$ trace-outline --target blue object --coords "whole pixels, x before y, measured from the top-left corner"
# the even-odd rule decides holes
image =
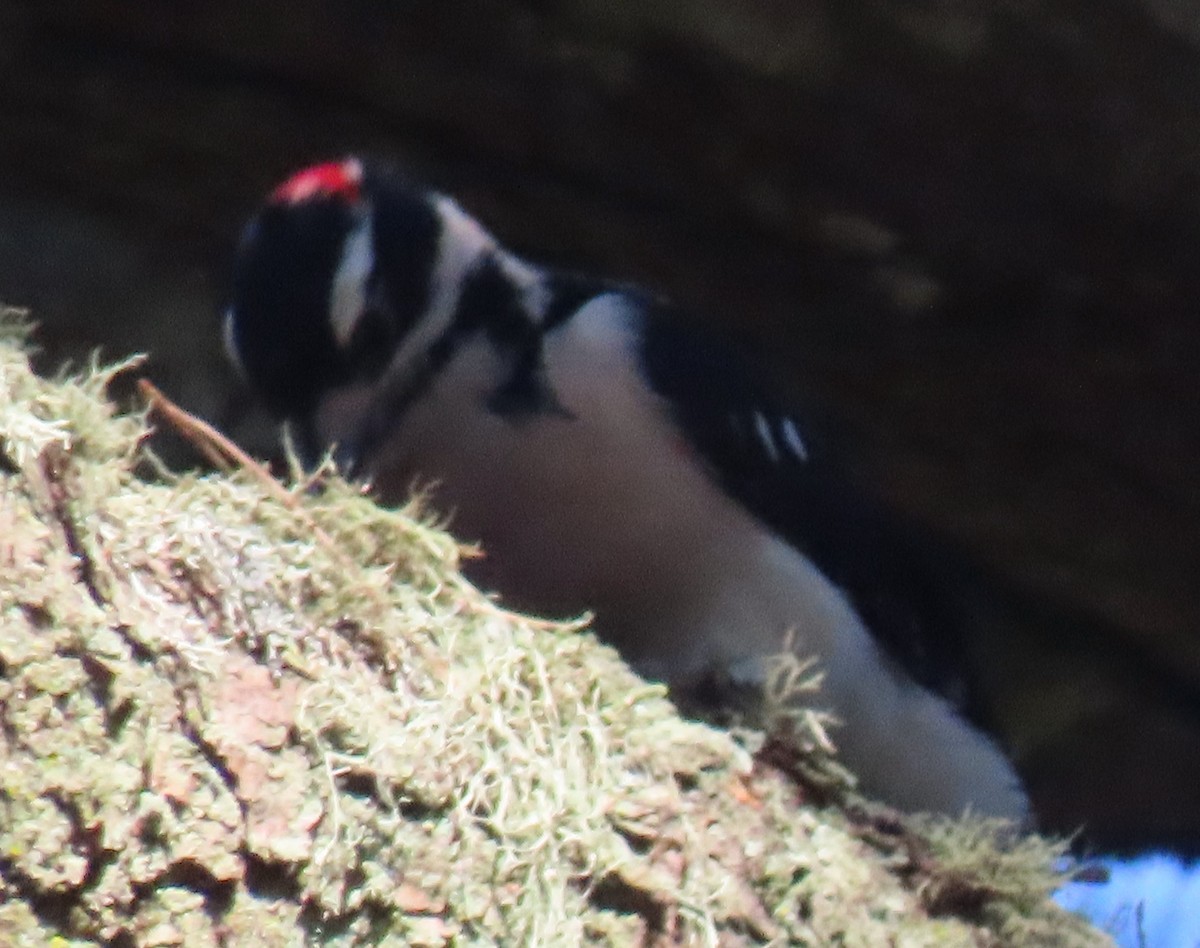
[[[1059,889],[1054,898],[1061,906],[1085,917],[1112,936],[1120,948],[1200,948],[1200,862],[1188,862],[1168,853],[1155,853],[1131,858],[1104,857],[1088,862],[1108,870],[1108,881],[1074,881]]]

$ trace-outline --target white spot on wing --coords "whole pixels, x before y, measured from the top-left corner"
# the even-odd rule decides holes
[[[753,418],[755,433],[773,463],[779,463],[779,451],[775,443],[768,418],[761,412],[753,412]]]
[[[329,312],[330,325],[338,346],[344,349],[349,343],[366,305],[367,283],[374,265],[370,215],[365,213],[345,240],[342,257],[334,274],[331,292]]]
[[[807,461],[809,456],[806,446],[794,421],[789,418],[784,418],[778,423],[784,444],[791,454],[800,460]]]

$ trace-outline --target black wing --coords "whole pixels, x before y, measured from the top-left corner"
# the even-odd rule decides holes
[[[833,459],[816,427],[782,411],[760,373],[726,343],[711,336],[664,305],[649,302],[651,316],[644,329],[642,356],[650,383],[672,407],[678,424],[725,491],[804,555],[845,592],[881,646],[915,681],[948,697],[974,718],[980,713],[967,689],[965,648],[953,593],[939,573],[952,572],[952,564],[934,562],[940,557],[929,542],[853,487],[844,469]]]

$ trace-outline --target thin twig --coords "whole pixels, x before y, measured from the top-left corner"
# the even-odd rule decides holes
[[[173,427],[211,462],[226,473],[237,467],[247,470],[270,492],[289,507],[295,507],[295,499],[270,473],[263,465],[251,457],[236,444],[208,423],[182,408],[172,401],[148,379],[138,379],[138,389],[153,411]]]
[[[300,504],[297,495],[285,488],[264,465],[254,459],[235,443],[211,425],[173,402],[149,380],[143,378],[138,381],[139,391],[154,412],[174,428],[214,465],[226,473],[238,468],[248,471],[270,494],[303,519],[317,541],[345,567],[352,567],[351,562],[334,540],[317,525]],[[519,621],[541,629],[557,629],[565,625],[583,627],[590,623],[587,617],[567,622],[543,619],[510,611],[492,601],[489,597],[480,596],[480,608],[509,621]]]
[[[270,495],[301,519],[318,543],[339,565],[347,575],[354,575],[357,566],[301,505],[299,497],[288,490],[260,463],[211,425],[174,403],[147,379],[139,379],[138,388],[152,410],[175,429],[207,457],[216,456],[220,461],[217,466],[227,472],[240,468],[250,473]],[[394,606],[381,590],[368,584],[363,589],[378,608],[389,611]],[[427,643],[410,638],[409,643],[418,650],[427,661],[441,660],[435,650]]]
[[[352,565],[334,539],[320,528],[299,503],[297,496],[283,486],[264,465],[253,458],[235,443],[211,425],[173,402],[149,380],[143,378],[138,380],[138,388],[152,410],[167,422],[226,474],[237,468],[247,471],[276,499],[303,519],[318,542],[344,566]]]

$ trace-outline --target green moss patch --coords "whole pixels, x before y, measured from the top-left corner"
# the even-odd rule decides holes
[[[343,944],[1102,945],[1102,937],[1048,904],[1056,847],[975,825],[895,823],[848,792],[813,791],[760,753],[763,737],[682,720],[660,687],[640,679],[587,631],[505,613],[461,578],[458,546],[416,507],[384,510],[328,469],[292,485],[286,504],[248,474],[147,476],[146,419],[116,412],[104,397],[112,368],[47,381],[29,371],[20,321],[8,314],[0,324],[0,937],[3,944],[254,945]],[[788,771],[827,773],[814,738]]]

